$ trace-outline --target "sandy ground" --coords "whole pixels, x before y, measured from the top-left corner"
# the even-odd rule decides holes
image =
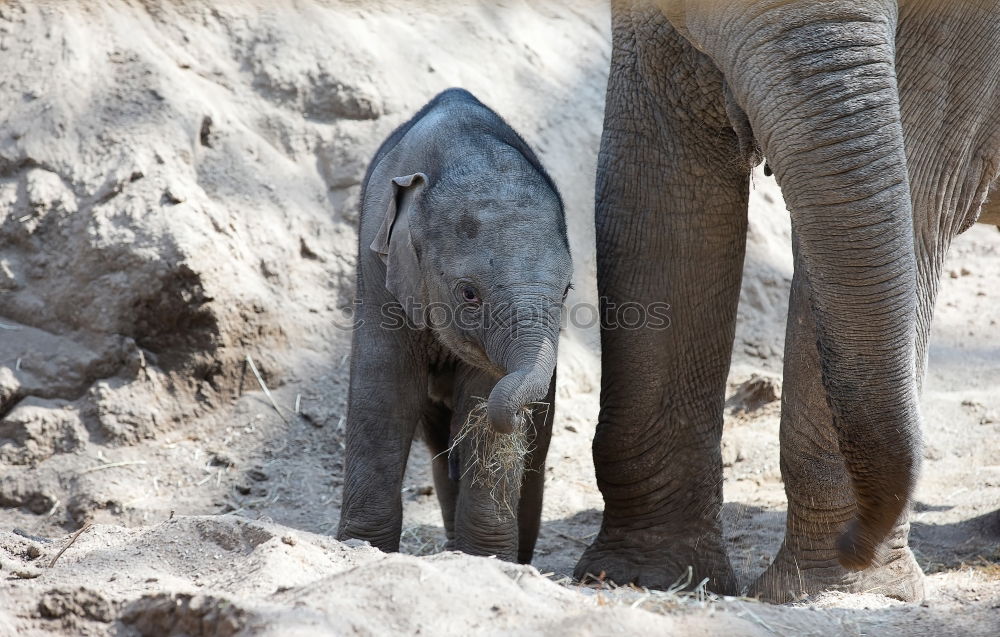
[[[385,1],[203,6],[173,3],[4,4],[0,11],[0,48],[9,64],[0,73],[0,574],[0,634],[335,634],[606,633],[919,635],[1000,633],[1000,352],[997,346],[999,231],[979,225],[956,240],[942,285],[923,400],[928,448],[913,519],[912,546],[927,574],[928,601],[908,606],[877,595],[826,595],[784,608],[708,596],[581,588],[568,577],[599,525],[601,505],[589,452],[598,401],[599,371],[594,327],[569,327],[561,342],[557,418],[546,479],[545,522],[532,568],[441,552],[444,536],[425,449],[415,444],[404,485],[403,554],[389,555],[332,540],[339,513],[349,332],[339,328],[352,294],[358,185],[368,158],[386,134],[441,88],[464,85],[505,116],[535,147],[565,196],[576,270],[572,303],[594,298],[592,192],[609,45],[606,6],[587,3],[413,4]],[[778,467],[778,407],[773,401],[751,412],[728,412],[724,436],[726,527],[733,562],[744,586],[763,570],[780,542],[786,508]],[[756,373],[780,388],[784,315],[791,268],[787,214],[774,182],[757,174],[730,393]],[[249,355],[282,412],[276,413],[247,362]],[[79,528],[79,538],[49,566]]]

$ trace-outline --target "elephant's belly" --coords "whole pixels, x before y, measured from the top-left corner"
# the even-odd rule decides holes
[[[454,408],[454,384],[455,378],[454,371],[454,367],[449,367],[451,368],[438,370],[432,369],[429,375],[428,386],[428,397],[433,401],[442,404],[450,410]]]

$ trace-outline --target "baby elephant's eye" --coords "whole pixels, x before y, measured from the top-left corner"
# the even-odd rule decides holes
[[[461,292],[462,298],[466,303],[480,304],[481,300],[478,291],[475,287],[468,285],[462,287]]]

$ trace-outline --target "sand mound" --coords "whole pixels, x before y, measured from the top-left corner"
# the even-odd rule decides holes
[[[599,379],[595,313],[580,312],[561,342],[557,416],[546,481],[548,497],[535,565],[541,570],[437,552],[445,541],[424,448],[414,448],[405,484],[404,556],[332,541],[339,513],[343,425],[359,187],[368,159],[387,133],[442,88],[463,85],[507,118],[534,147],[564,194],[576,269],[571,304],[595,298],[591,199],[609,53],[607,7],[598,3],[475,3],[329,0],[291,3],[4,3],[0,18],[0,328],[0,633],[166,634],[416,633],[667,632],[744,634],[811,627],[821,634],[900,627],[918,618],[932,635],[944,612],[960,607],[967,630],[980,630],[1000,600],[996,575],[1000,457],[993,441],[1000,425],[993,392],[1000,382],[994,325],[1000,299],[988,282],[1000,250],[1000,235],[982,226],[956,242],[953,277],[945,281],[927,384],[928,460],[914,530],[914,548],[931,575],[931,608],[851,609],[885,603],[859,596],[826,597],[821,611],[575,588],[564,578],[596,531],[601,503],[590,459]],[[765,566],[781,538],[784,504],[778,472],[777,407],[790,257],[787,215],[774,182],[757,176],[753,193],[747,262],[731,382],[734,391],[757,374],[768,387],[736,392],[726,426],[726,527],[742,582],[747,583]],[[49,570],[48,563],[87,522],[94,522]],[[264,397],[248,356],[279,407]]]
[[[908,634],[934,634],[955,622],[920,607],[909,607],[875,595],[827,595],[811,607],[774,608],[746,601],[621,589],[592,589],[561,586],[531,567],[449,552],[426,557],[382,553],[364,544],[345,545],[326,537],[232,516],[176,517],[155,525],[132,529],[100,525],[88,529],[51,570],[20,565],[20,585],[11,588],[8,599],[21,615],[35,618],[47,630],[78,634],[187,635],[191,637],[244,634],[276,635],[407,634],[565,634],[600,635],[615,633],[771,635],[778,626],[784,634],[831,634],[877,626],[886,628],[920,620],[924,628]],[[4,574],[19,569],[18,557],[32,551],[46,564],[56,552],[56,543],[44,545],[0,531],[0,549],[15,559],[4,563]],[[967,623],[973,634],[991,634],[973,623]],[[0,621],[14,626],[18,620],[0,615]]]

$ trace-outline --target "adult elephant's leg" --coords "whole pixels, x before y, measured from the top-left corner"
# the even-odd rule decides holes
[[[736,582],[722,543],[720,515],[722,500],[721,434],[725,384],[730,361],[745,244],[749,164],[726,113],[722,78],[713,65],[680,37],[657,11],[630,9],[616,3],[613,18],[613,52],[597,181],[596,225],[599,291],[602,305],[602,374],[601,409],[594,445],[597,480],[606,504],[600,533],[576,566],[576,577],[603,575],[611,581],[663,588],[675,583],[692,569],[692,587],[707,577],[710,590],[732,593]],[[655,303],[670,304],[667,328],[653,320],[634,326],[634,303],[646,308]]]
[[[545,474],[545,462],[551,437],[555,411],[555,394],[556,378],[554,374],[548,392],[543,401],[544,405],[539,405],[533,408],[532,415],[533,440],[531,449],[525,462],[525,472],[522,480],[520,500],[518,508],[518,562],[527,564],[531,562],[539,531],[542,511]]]
[[[985,16],[956,5],[935,5],[930,15],[921,15],[927,8],[910,4],[902,8],[895,43],[895,65],[909,176],[916,273],[914,360],[918,385],[925,375],[927,345],[941,270],[953,235],[970,223],[1000,164],[997,139],[1000,121],[991,95],[996,96],[998,55],[992,42],[996,35],[981,28]],[[838,532],[856,515],[847,469],[838,450],[838,436],[821,377],[813,303],[802,257],[797,254],[787,330],[781,435],[782,470],[788,498],[786,537],[773,563],[757,581],[752,592],[781,602],[795,595],[829,589],[878,592],[905,600],[919,600],[923,595],[923,578],[907,544],[909,527],[906,513],[894,523],[873,564],[858,573],[838,567],[834,552]],[[963,68],[967,77],[979,77],[983,82],[949,83],[941,78],[941,87],[927,91],[927,77],[946,78],[951,68]],[[945,33],[964,33],[963,46],[949,47],[943,56],[938,40]],[[940,108],[945,94],[951,109]],[[992,130],[992,140],[982,132]],[[897,251],[894,260],[906,256]],[[871,108],[862,115],[870,119]]]
[[[849,571],[839,564],[836,544],[839,534],[856,513],[855,499],[822,382],[816,332],[807,277],[796,246],[795,272],[791,290],[786,338],[780,436],[782,476],[788,501],[785,539],[774,561],[751,588],[751,594],[775,602],[784,602],[826,590],[842,590],[852,592],[874,592],[905,600],[920,600],[923,596],[923,584],[919,567],[907,545],[909,525],[905,516],[897,522],[882,546],[873,565],[862,571]]]
[[[811,366],[820,371],[822,390],[848,474],[854,505],[849,522],[830,514],[831,533],[840,532],[835,544],[840,565],[855,572],[877,567],[882,553],[903,519],[919,472],[921,456],[921,422],[917,398],[915,321],[919,318],[918,261],[914,246],[913,212],[896,72],[897,3],[892,0],[846,0],[818,3],[807,0],[760,1],[751,12],[741,3],[683,3],[688,14],[674,18],[685,22],[689,36],[722,67],[734,97],[742,105],[781,188],[790,212],[800,275],[798,294],[808,280],[808,301],[796,300],[811,311],[819,360]],[[789,498],[798,511],[790,522],[796,526],[813,498],[829,496],[788,484]],[[785,434],[808,432],[786,421]],[[786,474],[795,471],[788,453],[784,454]],[[795,527],[789,527],[792,535],[805,535]],[[803,418],[815,415],[805,408]]]

